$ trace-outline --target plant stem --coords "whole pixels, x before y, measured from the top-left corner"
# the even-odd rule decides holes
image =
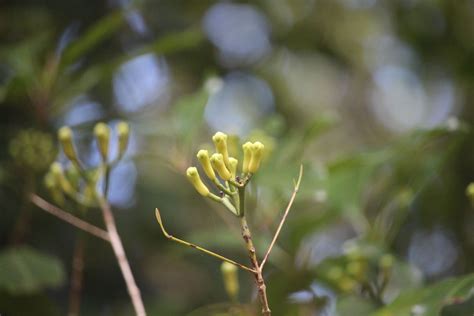
[[[262,315],[267,316],[271,316],[271,310],[270,310],[266,293],[266,287],[262,273],[262,271],[259,266],[258,260],[256,255],[256,251],[253,243],[251,233],[246,220],[246,216],[241,216],[241,224],[242,236],[245,242],[246,246],[252,266],[255,271],[254,276],[258,291],[260,301],[262,308]]]
[[[263,270],[263,268],[278,238],[282,228],[285,222],[291,208],[298,192],[302,177],[303,173],[303,165],[301,165],[300,168],[298,180],[296,181],[294,189],[289,202],[282,218],[278,227],[276,231],[269,247],[260,265],[260,269]]]
[[[252,273],[256,273],[256,271],[248,267],[233,260],[206,249],[190,242],[177,238],[169,234],[164,227],[159,210],[156,207],[155,212],[156,218],[165,237],[171,240],[181,244],[200,251],[206,254],[216,258],[234,265],[242,269]]]
[[[85,253],[85,240],[86,236],[82,232],[78,232],[76,236],[76,240],[72,262],[71,282],[69,294],[69,307],[68,316],[78,316],[80,311],[81,298],[81,294],[83,282],[84,259]]]
[[[139,288],[137,286],[122,244],[122,242],[118,233],[113,215],[108,201],[101,197],[100,204],[104,220],[113,250],[125,281],[130,298],[131,298],[134,309],[137,316],[146,316],[144,305],[141,296]]]
[[[85,221],[51,204],[37,195],[31,193],[30,198],[31,202],[41,209],[74,226],[88,233],[104,240],[110,243],[110,240],[108,232]]]

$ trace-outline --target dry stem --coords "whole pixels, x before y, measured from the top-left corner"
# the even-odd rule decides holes
[[[285,222],[288,214],[291,208],[294,201],[299,188],[303,173],[303,166],[301,165],[300,167],[299,176],[294,188],[292,195],[286,209],[278,227],[276,231],[272,241],[260,265],[260,269],[263,270],[263,268],[271,252]]]
[[[184,240],[175,237],[169,234],[165,229],[163,225],[160,213],[157,207],[155,213],[156,218],[165,237],[173,241],[177,242],[181,244],[195,249],[205,253],[206,254],[212,256],[221,260],[232,264],[242,269],[252,273],[256,273],[256,270],[252,269],[231,259],[225,257],[216,253],[194,244]]]
[[[252,266],[256,271],[254,274],[255,281],[257,286],[258,292],[259,297],[262,308],[262,315],[267,316],[271,316],[271,312],[268,301],[266,293],[266,287],[264,279],[262,274],[262,270],[260,269],[257,257],[255,248],[253,244],[251,233],[248,226],[245,216],[241,216],[241,222],[242,236],[245,242],[246,246]]]
[[[74,226],[88,233],[104,240],[110,242],[110,240],[108,232],[83,220],[78,218],[71,214],[51,204],[37,195],[35,194],[31,194],[30,199],[36,206],[45,211]]]
[[[81,294],[83,282],[84,259],[85,253],[85,234],[77,234],[72,263],[71,282],[69,296],[69,307],[68,316],[78,316],[80,312]]]
[[[100,204],[104,220],[110,239],[111,244],[123,276],[126,283],[127,289],[137,316],[146,316],[144,305],[141,296],[139,288],[137,286],[124,250],[120,237],[118,233],[113,215],[109,203],[105,199],[101,199]]]

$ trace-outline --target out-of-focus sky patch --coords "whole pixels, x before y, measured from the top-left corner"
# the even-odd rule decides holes
[[[148,106],[164,106],[169,97],[169,90],[170,78],[168,66],[164,57],[158,57],[153,54],[146,54],[137,57],[123,64],[114,76],[113,81],[113,89],[115,97],[116,105],[121,112],[130,113],[141,111]]]
[[[375,36],[367,38],[364,43],[364,62],[368,68],[374,70],[385,65],[396,64],[406,67],[414,66],[415,60],[415,53],[410,47],[389,33],[381,33]]]
[[[331,316],[336,315],[336,294],[324,286],[316,282],[315,282],[310,285],[310,290],[306,290],[300,291],[290,294],[289,299],[294,302],[301,304],[314,302],[315,298],[319,298],[323,297],[327,299],[326,303],[322,308],[318,309],[318,316]]]
[[[375,117],[384,127],[393,132],[404,132],[418,128],[426,128],[435,126],[444,122],[452,115],[455,109],[455,96],[453,84],[449,79],[439,79],[427,84],[423,83],[416,73],[410,69],[397,65],[387,65],[381,67],[375,71],[373,78],[375,86],[371,93],[370,108]]]
[[[262,119],[274,111],[274,97],[271,89],[267,83],[261,79],[249,74],[241,72],[232,72],[224,78],[222,87],[210,96],[205,111],[205,118],[210,127],[214,130],[221,130],[233,134],[244,136],[250,131],[255,128]]]
[[[111,204],[116,207],[125,208],[132,206],[134,202],[136,179],[137,181],[137,170],[135,164],[131,161],[125,161],[119,163],[116,167],[112,169],[110,176],[109,197],[108,197]]]
[[[315,266],[322,262],[324,259],[341,255],[343,251],[343,246],[345,242],[354,236],[354,231],[348,225],[335,225],[322,232],[315,233],[305,238],[297,252],[296,261],[296,266]]]
[[[147,35],[151,32],[146,24],[144,19],[140,12],[136,10],[133,10],[128,12],[127,13],[125,17],[128,24],[130,26],[132,30],[141,35]]]
[[[456,245],[457,245],[450,234],[441,229],[435,229],[431,231],[421,231],[416,233],[412,236],[410,245],[408,249],[408,260],[422,271],[425,276],[430,277],[440,276],[448,272],[452,269],[458,258],[459,254],[459,250]]]
[[[314,54],[296,53],[283,49],[276,54],[267,65],[268,69],[268,74],[278,85],[279,89],[283,89],[281,95],[287,95],[288,98],[282,106],[291,108],[302,113],[304,117],[312,118],[316,115],[321,115],[321,111],[334,114],[336,111],[335,107],[341,105],[347,86],[347,77],[345,73],[339,69],[335,63],[319,54]]]
[[[219,50],[219,57],[223,65],[232,66],[251,64],[259,60],[271,51],[270,36],[270,28],[265,16],[256,7],[246,4],[222,3],[217,3],[209,9],[204,17],[203,24],[204,31],[209,39]]]
[[[63,125],[74,126],[83,124],[88,123],[99,120],[104,117],[105,113],[104,112],[101,104],[97,102],[92,100],[86,95],[82,95],[74,100],[68,110],[61,119],[60,122],[61,126]]]

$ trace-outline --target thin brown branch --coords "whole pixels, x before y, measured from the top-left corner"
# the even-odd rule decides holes
[[[48,202],[35,194],[31,194],[30,197],[31,202],[41,209],[74,226],[88,233],[104,240],[110,242],[109,234],[104,230],[85,221],[71,214]]]
[[[292,206],[299,188],[303,174],[303,165],[300,165],[300,168],[298,180],[296,181],[294,189],[289,202],[282,218],[273,238],[273,239],[260,265],[260,270],[263,270],[263,268],[278,238],[282,228],[285,222],[290,210]]]
[[[84,268],[85,246],[85,235],[80,232],[80,234],[77,234],[72,263],[71,281],[69,295],[69,307],[68,316],[77,316],[80,314],[81,296],[82,289],[83,285]]]
[[[245,215],[241,217],[241,224],[242,236],[245,242],[249,257],[251,263],[255,270],[254,277],[257,288],[260,301],[262,309],[262,316],[271,316],[271,312],[266,292],[266,286],[265,281],[262,274],[262,271],[259,266],[255,248],[252,240],[252,236],[249,228],[247,223]],[[241,205],[241,210],[243,210],[243,205]]]
[[[108,202],[103,198],[101,198],[100,203],[105,224],[106,225],[112,247],[120,268],[126,284],[128,292],[132,302],[135,312],[137,316],[146,316],[146,314],[140,291],[136,283],[127,258],[119,235],[116,226],[112,211]]]
[[[160,213],[157,207],[155,213],[156,218],[165,237],[173,241],[200,251],[208,255],[212,256],[216,258],[234,265],[242,269],[255,274],[257,271],[233,260],[225,257],[216,253],[194,244],[184,240],[175,237],[169,234],[165,229],[163,225]]]

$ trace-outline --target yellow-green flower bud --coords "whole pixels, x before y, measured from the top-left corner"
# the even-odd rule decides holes
[[[224,284],[226,291],[229,296],[233,301],[237,300],[238,292],[239,294],[239,289],[238,270],[236,266],[228,262],[223,262],[221,265],[221,271],[223,278]]]
[[[72,131],[69,127],[65,126],[59,129],[58,134],[58,138],[60,142],[63,149],[64,154],[72,161],[77,161],[77,157],[73,142],[73,133]]]
[[[216,176],[214,171],[211,165],[210,159],[207,150],[201,150],[197,153],[197,157],[200,162],[203,169],[209,179],[213,181],[216,180]]]
[[[186,173],[188,179],[193,185],[200,195],[207,197],[210,193],[208,188],[206,186],[202,181],[196,168],[194,167],[189,167],[186,172]]]
[[[104,161],[107,160],[110,135],[110,129],[107,124],[100,122],[102,123],[97,123],[94,128],[94,132],[97,142],[99,150]]]
[[[71,185],[64,175],[63,169],[60,163],[56,162],[53,162],[50,167],[50,171],[54,178],[56,182],[57,183],[61,186],[62,190],[69,193],[73,192],[73,189]]]
[[[51,174],[53,175],[56,180],[59,180],[63,175],[63,169],[60,163],[59,162],[55,162],[51,164],[50,169]]]
[[[349,292],[353,290],[357,286],[357,282],[351,278],[349,277],[343,277],[338,283],[339,289],[344,292]]]
[[[48,172],[45,177],[44,179],[44,183],[47,189],[49,190],[53,190],[56,186],[57,185],[56,178],[52,173],[53,172]]]
[[[210,158],[211,163],[213,167],[218,173],[221,178],[226,181],[230,179],[231,179],[232,175],[226,167],[224,163],[223,156],[223,155],[219,153],[214,153]]]
[[[364,277],[365,269],[365,264],[359,261],[352,261],[348,263],[346,269],[348,274],[358,280],[362,279]]]
[[[80,172],[78,168],[74,164],[70,164],[67,169],[65,175],[67,176],[66,177],[74,188],[79,188],[79,185],[81,178]]]
[[[244,155],[243,158],[242,172],[244,173],[248,173],[249,171],[249,164],[251,160],[252,154],[252,143],[250,142],[246,142],[246,143],[242,145]]]
[[[474,182],[473,182],[469,184],[466,189],[466,194],[471,200],[474,204]]]
[[[248,168],[250,173],[255,173],[258,171],[262,157],[263,153],[264,145],[260,142],[256,141],[258,142],[253,143],[251,147],[251,159]]]
[[[229,168],[230,167],[229,162],[229,158],[227,144],[227,135],[221,132],[217,132],[212,138],[217,152],[218,153],[222,154],[224,163],[227,168]]]
[[[237,171],[238,164],[238,160],[232,157],[229,158],[230,171],[232,178],[235,178]]]
[[[385,254],[380,258],[379,263],[380,268],[381,268],[384,270],[388,270],[392,268],[394,264],[395,260],[395,259],[392,255],[388,254]]]
[[[64,198],[63,194],[56,181],[55,176],[51,173],[53,172],[48,172],[45,177],[44,179],[44,183],[50,194],[52,198],[55,203],[62,206],[64,203]]]
[[[332,281],[338,281],[344,276],[343,271],[341,268],[336,266],[337,267],[331,267],[327,273],[327,277]]]
[[[122,121],[117,124],[118,143],[119,145],[119,157],[122,157],[125,152],[127,148],[129,139],[130,127],[128,123],[123,121]]]

